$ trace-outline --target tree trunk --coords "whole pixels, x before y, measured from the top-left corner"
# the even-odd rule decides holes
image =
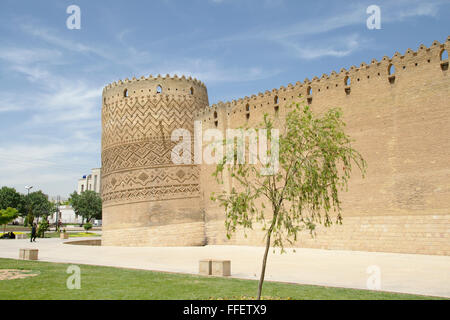
[[[267,233],[266,246],[264,255],[263,260],[261,274],[258,287],[258,295],[257,299],[260,300],[261,298],[262,288],[264,280],[267,260],[268,254],[270,248],[271,240],[271,235],[275,226],[277,220],[278,214],[278,210],[274,205],[273,210],[274,214],[273,215],[271,225]]]
[[[272,228],[270,228],[268,234],[267,233],[266,246],[262,264],[262,268],[260,278],[258,287],[258,291],[257,300],[260,300],[261,298],[262,288],[264,280],[265,274],[266,265],[267,261],[268,254],[270,246],[270,242],[272,230]]]

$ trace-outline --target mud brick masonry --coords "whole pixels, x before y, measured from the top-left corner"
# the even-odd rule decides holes
[[[316,239],[311,239],[308,233],[303,234],[296,246],[317,248],[450,255],[450,79],[447,60],[443,59],[444,51],[450,49],[450,37],[443,43],[435,42],[429,47],[422,45],[415,51],[408,49],[404,54],[396,53],[392,58],[386,57],[326,75],[233,101],[210,106],[206,86],[196,79],[166,75],[115,82],[104,87],[102,113],[102,149],[103,245],[136,246],[197,246],[209,244],[263,245],[263,235],[257,227],[245,238],[242,231],[229,240],[225,236],[224,211],[210,200],[210,193],[221,188],[211,176],[214,165],[174,165],[171,160],[171,151],[177,142],[170,141],[173,129],[184,128],[193,132],[195,120],[202,121],[203,131],[213,127],[222,130],[260,123],[263,114],[267,112],[282,123],[287,111],[286,105],[303,98],[318,114],[332,107],[342,107],[348,133],[356,140],[354,147],[362,153],[368,163],[368,171],[365,180],[355,173],[350,182],[349,191],[343,194],[343,225],[324,229],[319,227]]]

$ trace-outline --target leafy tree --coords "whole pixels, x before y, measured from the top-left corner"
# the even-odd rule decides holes
[[[19,216],[24,217],[26,217],[29,212],[28,200],[27,195],[21,194],[20,195],[20,199],[17,209],[19,212]]]
[[[79,194],[75,192],[70,195],[70,203],[74,210],[75,214],[83,217],[88,224],[92,219],[101,219],[102,213],[102,201],[99,195],[95,191],[87,190]]]
[[[216,168],[214,175],[219,183],[223,184],[223,174],[228,174],[233,186],[217,195],[213,193],[211,199],[218,202],[225,210],[227,235],[229,239],[239,226],[245,230],[252,229],[253,223],[261,223],[266,243],[258,289],[258,299],[260,299],[263,285],[268,254],[270,246],[279,247],[283,254],[285,241],[292,245],[302,230],[308,230],[313,237],[316,224],[323,224],[326,228],[335,223],[342,224],[340,192],[346,189],[352,169],[352,164],[356,164],[364,177],[366,163],[362,156],[351,146],[352,140],[344,131],[345,126],[340,109],[331,109],[321,116],[315,116],[308,105],[304,107],[294,103],[284,122],[284,132],[279,134],[279,158],[275,159],[276,155],[269,147],[269,157],[273,160],[278,160],[278,168],[268,175],[261,170],[270,170],[275,162],[258,160],[258,164],[235,164],[236,152],[226,155]],[[270,135],[275,124],[266,113],[260,129],[266,129],[269,134],[269,146],[274,138]],[[227,160],[231,161],[234,165],[227,164]]]
[[[18,193],[14,188],[10,188],[5,186],[0,189],[0,209],[14,208],[19,209],[22,200],[21,197],[20,193]]]
[[[18,217],[18,213],[17,209],[9,207],[8,208],[0,210],[0,224],[4,225],[4,234],[6,231],[6,225]]]
[[[46,217],[54,211],[54,204],[48,200],[48,195],[44,194],[41,190],[34,192],[29,194],[28,199],[27,200],[31,210],[30,210],[33,217],[37,217],[38,219],[42,216]],[[34,219],[29,219],[29,223],[33,224],[32,223]]]

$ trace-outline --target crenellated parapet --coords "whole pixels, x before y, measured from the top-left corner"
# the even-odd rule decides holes
[[[192,83],[192,85],[203,87],[205,90],[206,88],[204,83],[197,79],[190,76],[187,79],[185,75],[180,76],[176,75],[171,76],[168,74],[162,77],[159,73],[157,76],[149,75],[148,77],[142,76],[138,79],[134,76],[131,80],[127,78],[124,80],[119,80],[109,84],[105,86],[104,90],[125,84],[132,84],[139,81],[153,81],[174,82],[176,81]]]
[[[103,92],[103,104],[106,105],[123,102],[125,100],[142,100],[146,98],[151,99],[158,99],[162,97],[168,98],[169,97],[193,98],[199,100],[199,104],[203,106],[209,105],[207,89],[203,82],[191,77],[186,78],[184,75],[180,77],[177,75],[172,76],[168,75],[164,76],[159,75],[155,77],[151,75],[148,77],[142,77],[138,79],[134,77],[130,80],[128,78],[111,83],[104,87]]]
[[[352,89],[378,82],[383,82],[388,85],[394,85],[407,77],[409,72],[421,72],[425,69],[434,69],[444,72],[448,70],[448,59],[442,59],[443,51],[450,51],[450,36],[443,44],[435,40],[429,48],[421,44],[417,50],[407,49],[403,55],[396,51],[391,58],[385,56],[380,60],[372,59],[370,63],[362,62],[358,67],[354,65],[347,69],[343,68],[338,72],[333,70],[330,74],[323,74],[320,78],[316,76],[311,79],[305,78],[302,82],[298,82],[253,95],[207,107],[196,115],[205,122],[213,121],[212,115],[219,106],[226,109],[226,115],[240,114],[247,114],[248,110],[257,110],[271,105],[275,108],[302,97],[309,104],[313,105],[315,96],[333,97],[337,95],[348,96],[352,94]]]

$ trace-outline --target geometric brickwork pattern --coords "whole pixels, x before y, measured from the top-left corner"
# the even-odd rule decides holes
[[[141,201],[149,201],[179,198],[199,197],[199,168],[194,165],[174,165],[171,159],[171,151],[178,142],[171,142],[172,131],[176,129],[186,129],[193,133],[194,115],[207,105],[207,99],[206,88],[199,88],[195,93],[182,91],[180,85],[191,86],[187,81],[178,80],[174,82],[179,86],[170,88],[170,83],[165,84],[165,92],[151,95],[137,94],[130,88],[131,84],[121,84],[121,90],[106,88],[104,92],[104,101],[102,112],[102,192],[104,206]],[[154,81],[140,81],[140,83],[148,83],[149,89],[156,85]],[[172,92],[179,89],[178,93]],[[171,93],[167,92],[172,89]]]
[[[165,140],[148,140],[146,141],[133,143],[129,144],[119,145],[109,148],[102,153],[102,174],[106,176],[111,173],[132,168],[136,168],[152,166],[166,166],[172,164],[171,155],[171,151],[178,142],[174,142]]]
[[[103,185],[104,201],[106,204],[121,202],[147,200],[155,200],[170,199],[182,197],[187,197],[198,196],[199,192],[198,182],[199,176],[199,170],[198,166],[192,165],[180,166],[159,167],[153,168],[149,167],[136,170],[119,172],[109,175],[103,178]]]
[[[194,98],[178,97],[173,97],[160,95],[153,98],[140,99],[138,98],[128,98],[126,102],[116,103],[107,106],[103,108],[102,116],[103,120],[103,132],[102,136],[103,150],[119,144],[148,140],[153,140],[168,139],[170,142],[170,136],[173,130],[180,128],[192,130],[194,121],[194,112],[203,109]]]
[[[199,193],[199,186],[197,182],[196,184],[174,185],[165,186],[147,187],[138,189],[124,190],[113,192],[108,192],[103,198],[104,208],[120,203],[147,201],[153,201],[177,199],[183,199],[193,197],[198,197]]]

